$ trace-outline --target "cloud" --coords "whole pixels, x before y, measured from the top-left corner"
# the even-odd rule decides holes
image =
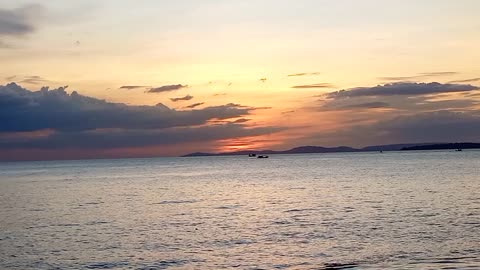
[[[378,78],[381,80],[388,81],[407,81],[417,79],[422,77],[424,76],[396,76],[398,77],[393,76],[391,77],[382,77]]]
[[[5,86],[0,86],[0,159],[8,159],[8,155],[14,153],[26,153],[20,151],[35,149],[39,150],[58,151],[77,149],[84,151],[95,151],[103,149],[119,149],[136,148],[205,142],[213,143],[218,140],[224,140],[233,138],[257,136],[280,131],[284,128],[268,126],[247,127],[238,118],[248,115],[256,108],[231,103],[224,105],[184,111],[178,111],[161,104],[153,106],[134,106],[118,103],[113,103],[81,95],[76,92],[69,94],[62,88],[50,90],[45,87],[38,91],[32,92],[12,83]],[[210,124],[210,120],[226,120],[237,119],[232,123]]]
[[[298,73],[286,75],[289,77],[293,77],[306,76],[313,76],[320,75],[320,73],[318,72],[313,72],[309,73]]]
[[[51,90],[45,87],[38,91],[32,92],[12,83],[5,86],[0,86],[0,132],[21,132],[48,129],[65,131],[69,130],[118,129],[154,129],[205,124],[209,119],[224,119],[235,118],[247,115],[256,108],[247,107],[236,104],[231,104],[204,108],[200,110],[177,111],[162,104],[158,104],[154,106],[130,106],[120,103],[113,103],[81,95],[74,91],[69,95],[63,87]]]
[[[148,86],[131,85],[130,85],[127,85],[119,87],[119,89],[125,89],[130,90],[143,88],[147,88]]]
[[[321,102],[320,107],[315,110],[324,111],[335,111],[354,110],[356,111],[381,108],[388,109],[388,111],[382,110],[381,112],[372,110],[370,113],[370,119],[381,118],[388,116],[388,113],[397,114],[401,112],[410,113],[415,113],[439,110],[450,110],[463,111],[470,110],[480,105],[480,101],[469,98],[451,98],[445,99],[445,97],[440,99],[436,96],[432,97],[428,96],[381,96],[377,97],[358,97],[352,98],[330,99]]]
[[[420,79],[424,78],[435,77],[439,77],[456,75],[459,73],[457,72],[453,72],[450,71],[446,72],[432,72],[420,73],[416,75],[410,76],[397,76],[381,77],[378,79],[389,81],[404,81]]]
[[[465,83],[476,82],[480,81],[480,78],[472,78],[470,79],[459,80],[453,81],[448,82],[450,83]]]
[[[5,43],[4,41],[0,40],[0,49],[9,49],[14,48],[9,44]]]
[[[164,92],[175,91],[181,89],[186,88],[189,86],[187,85],[177,84],[175,85],[166,85],[154,88],[151,88],[146,92],[151,93],[159,93]]]
[[[15,81],[18,83],[23,83],[37,85],[43,84],[47,84],[51,82],[51,81],[40,76],[35,75],[27,76],[22,76],[12,75],[14,76],[9,76],[4,79],[7,81],[11,81],[9,82]]]
[[[206,103],[203,102],[198,102],[200,103],[195,103],[185,107],[186,108],[194,109],[192,108],[194,108],[202,105]]]
[[[376,87],[360,87],[337,91],[327,94],[326,97],[331,99],[359,97],[366,96],[382,96],[405,95],[422,95],[446,93],[463,92],[477,90],[480,88],[478,87],[466,84],[442,84],[437,82],[425,83],[401,82],[388,84],[375,86]]]
[[[317,88],[332,88],[336,87],[331,84],[327,83],[316,83],[318,84],[301,85],[293,86],[290,88],[300,89]]]
[[[232,123],[238,123],[236,124],[240,123],[244,123],[249,121],[252,119],[241,118],[236,120]]]
[[[385,108],[389,108],[390,106],[389,104],[385,102],[381,102],[377,101],[378,102],[371,102],[355,104],[347,105],[340,108],[347,109],[366,109]]]
[[[44,7],[40,5],[36,4],[28,5],[15,9],[6,9],[0,8],[0,37],[18,37],[27,35],[32,33],[36,30],[37,24],[36,26],[37,20],[44,12]],[[12,46],[5,42],[0,39],[0,48],[12,48]]]
[[[222,140],[233,138],[251,136],[256,136],[280,131],[284,129],[277,127],[267,127],[247,128],[242,125],[234,123],[229,123],[225,124],[197,127],[188,127],[154,130],[94,130],[74,132],[64,131],[54,133],[48,136],[40,136],[27,139],[18,137],[0,138],[0,149],[68,149],[72,148],[89,149],[106,149],[119,148],[142,147],[160,145],[167,145],[185,143],[209,141]]]
[[[183,97],[174,98],[170,98],[171,101],[174,102],[183,101],[187,101],[193,99],[193,96],[189,95],[187,95]]]
[[[42,76],[26,76],[21,80],[17,82],[21,83],[34,84],[34,85],[43,84],[49,83],[50,81],[46,79],[41,77]]]
[[[352,129],[352,135],[365,136],[371,136],[379,141],[408,142],[445,142],[468,141],[478,141],[478,134],[480,134],[480,116],[478,114],[446,111],[435,111],[405,116],[401,116],[386,120],[364,128],[356,128]]]
[[[404,143],[447,142],[478,142],[480,131],[480,111],[458,112],[443,110],[415,113],[397,116],[391,115],[384,118],[373,118],[368,114],[366,120],[355,117],[360,114],[348,115],[348,119],[352,120],[348,125],[329,131],[324,131],[311,135],[303,140],[308,140],[311,144],[350,145],[363,146],[381,144]]]
[[[420,73],[420,75],[429,77],[442,76],[449,76],[456,75],[459,73],[457,72],[452,72],[448,71],[450,72],[434,72]]]

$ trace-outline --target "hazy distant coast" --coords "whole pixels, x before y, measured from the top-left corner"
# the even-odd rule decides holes
[[[379,145],[363,147],[364,148],[356,148],[345,146],[332,147],[310,146],[302,146],[283,151],[265,150],[246,150],[230,152],[212,153],[195,152],[182,156],[185,157],[212,156],[244,155],[253,154],[294,154],[317,153],[327,153],[350,152],[361,152],[384,151],[400,151],[423,150],[437,150],[460,149],[480,149],[480,143],[475,143],[465,142],[463,143],[441,143],[399,144]]]

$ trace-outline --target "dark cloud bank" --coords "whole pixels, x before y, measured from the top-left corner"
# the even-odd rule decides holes
[[[436,82],[426,83],[401,82],[369,87],[358,87],[334,92],[323,95],[326,99],[319,102],[318,111],[322,113],[330,113],[334,111],[342,114],[341,121],[347,126],[332,133],[316,134],[318,141],[327,141],[334,137],[339,142],[349,143],[353,141],[358,145],[398,143],[447,142],[471,141],[476,142],[480,141],[480,99],[464,97],[476,95],[480,91],[479,87],[468,84],[456,84],[450,83],[444,84]]]
[[[44,87],[39,91],[32,92],[19,86],[14,83],[4,86],[0,86],[0,149],[39,149],[60,150],[65,148],[72,149],[97,149],[131,147],[139,147],[216,140],[247,136],[253,136],[272,133],[281,130],[277,127],[263,127],[249,128],[240,123],[230,122],[214,125],[206,125],[211,120],[225,120],[238,118],[250,114],[255,108],[232,104],[211,107],[195,110],[173,110],[162,104],[158,104],[154,106],[131,106],[119,103],[113,103],[81,95],[74,91],[70,95],[62,88],[50,90]]]
[[[476,142],[480,141],[480,114],[477,112],[462,112],[444,111],[425,112],[412,115],[400,116],[390,119],[381,121],[373,125],[361,126],[356,126],[349,129],[343,134],[349,137],[355,136],[359,141],[369,141],[374,140],[381,143],[398,142],[412,143],[435,142],[461,142],[463,141]]]

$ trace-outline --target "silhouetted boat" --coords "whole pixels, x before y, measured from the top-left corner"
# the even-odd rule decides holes
[[[260,155],[256,158],[269,158],[269,156],[265,155]]]
[[[454,150],[458,152],[462,151],[463,151],[463,150],[459,148],[459,149]]]
[[[252,157],[256,157],[256,154],[250,154],[247,156]]]

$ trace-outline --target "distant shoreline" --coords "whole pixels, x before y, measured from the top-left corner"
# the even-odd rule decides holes
[[[480,143],[462,142],[464,143],[430,143],[408,144],[395,144],[385,145],[369,146],[362,148],[356,148],[344,146],[334,147],[306,146],[296,147],[285,151],[263,150],[245,150],[232,152],[210,153],[197,152],[181,156],[184,157],[191,157],[214,156],[230,156],[237,155],[260,154],[298,154],[321,153],[335,153],[358,152],[371,152],[404,151],[427,150],[443,150],[466,149],[480,149]]]

